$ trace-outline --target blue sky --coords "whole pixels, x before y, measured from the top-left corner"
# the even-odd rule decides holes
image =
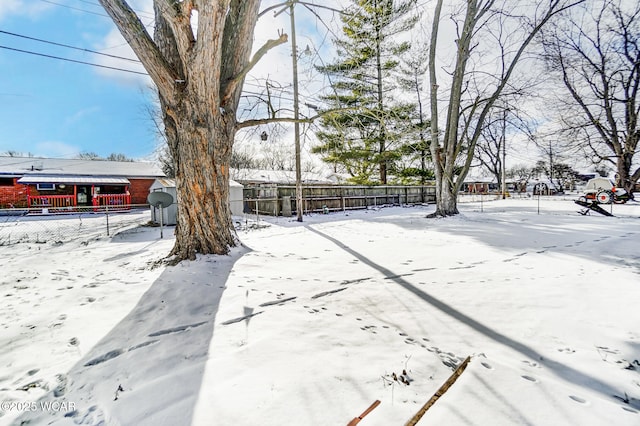
[[[69,158],[81,152],[95,152],[103,157],[113,153],[122,153],[130,157],[142,158],[151,156],[159,143],[149,111],[154,96],[150,81],[143,76],[105,69],[13,51],[5,48],[25,50],[38,53],[145,72],[138,64],[35,41],[18,36],[25,36],[116,55],[132,55],[117,36],[115,28],[96,0],[83,1],[79,0],[1,0],[0,6],[0,47],[0,67],[2,74],[0,81],[0,98],[2,109],[0,116],[0,154],[10,150],[41,156]]]
[[[118,56],[136,59],[97,0],[0,0],[0,59],[0,100],[2,107],[0,118],[0,154],[10,150],[41,156],[64,158],[71,158],[82,152],[94,152],[102,156],[118,152],[134,158],[152,159],[160,143],[150,111],[154,106],[155,91],[148,77],[10,50],[15,49],[135,71],[145,72],[139,64],[92,53],[28,39],[34,38]],[[252,77],[268,76],[272,79],[281,79],[285,85],[291,83],[291,66],[290,45],[277,47],[265,57],[254,71]],[[260,46],[266,38],[277,38],[277,29],[289,30],[289,16],[285,12],[276,18],[266,15],[258,24],[254,49]],[[316,43],[309,38],[318,22],[300,8],[297,18],[300,26],[298,38],[302,50],[309,42],[313,47]],[[146,24],[152,23],[151,0],[129,0]],[[263,8],[277,2],[263,1]],[[255,84],[254,78],[248,78],[248,85]]]

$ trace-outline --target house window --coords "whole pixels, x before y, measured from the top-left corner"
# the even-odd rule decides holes
[[[42,184],[37,184],[37,190],[41,191],[54,190],[55,190],[55,184],[51,183],[40,183]]]
[[[0,178],[0,186],[14,186],[14,183],[13,178]]]

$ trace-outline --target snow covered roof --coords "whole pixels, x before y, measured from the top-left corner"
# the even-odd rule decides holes
[[[231,169],[231,175],[233,179],[242,183],[267,183],[290,184],[292,185],[296,183],[295,171],[277,170],[247,169]],[[330,184],[334,182],[317,173],[307,172],[302,172],[302,181],[305,183],[313,183]]]
[[[35,173],[45,175],[103,176],[129,177],[138,178],[146,177],[151,178],[164,176],[164,172],[156,164],[148,162],[131,162],[77,159],[65,159],[34,157],[0,157],[0,176],[8,177],[15,176],[22,176]]]
[[[117,185],[126,185],[131,183],[127,178],[110,176],[89,176],[67,175],[52,175],[28,174],[17,180],[17,182],[21,184],[40,184],[44,183],[65,184],[94,184]]]
[[[152,190],[163,187],[166,188],[175,188],[176,186],[175,179],[169,178],[159,178],[151,185],[150,190]],[[243,185],[235,181],[230,179],[229,182],[229,187],[234,187],[243,188]]]

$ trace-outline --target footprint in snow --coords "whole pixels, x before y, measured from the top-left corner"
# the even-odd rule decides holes
[[[368,325],[366,326],[360,327],[361,330],[370,332],[373,334],[377,334],[376,328],[378,328],[374,325]]]
[[[489,364],[485,362],[481,362],[481,365],[485,368],[491,370],[494,368]]]
[[[526,375],[522,375],[524,376],[520,376],[524,379],[530,381],[534,383],[538,383],[540,381],[534,377]]]
[[[586,400],[580,397],[572,395],[570,395],[569,398],[579,403],[584,404],[587,402]]]

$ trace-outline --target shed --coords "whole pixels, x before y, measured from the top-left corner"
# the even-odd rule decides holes
[[[150,187],[149,192],[164,192],[168,193],[173,197],[174,203],[170,206],[162,209],[163,213],[162,221],[164,225],[175,225],[177,222],[177,197],[175,181],[173,179],[165,178],[158,178],[154,182]],[[155,222],[160,222],[160,209],[150,205],[151,213],[151,220]]]
[[[243,194],[244,186],[236,181],[230,179],[229,184],[229,195],[230,207],[232,215],[237,216],[242,216],[244,213],[244,198]]]
[[[159,178],[150,186],[150,192],[161,191],[171,194],[174,199],[174,203],[170,207],[164,210],[163,223],[169,225],[175,225],[177,218],[177,204],[175,204],[177,197],[175,180],[167,178]],[[243,185],[240,184],[230,179],[229,184],[229,200],[232,215],[243,216]],[[151,207],[151,219],[154,221],[159,222],[159,210],[152,206]]]

